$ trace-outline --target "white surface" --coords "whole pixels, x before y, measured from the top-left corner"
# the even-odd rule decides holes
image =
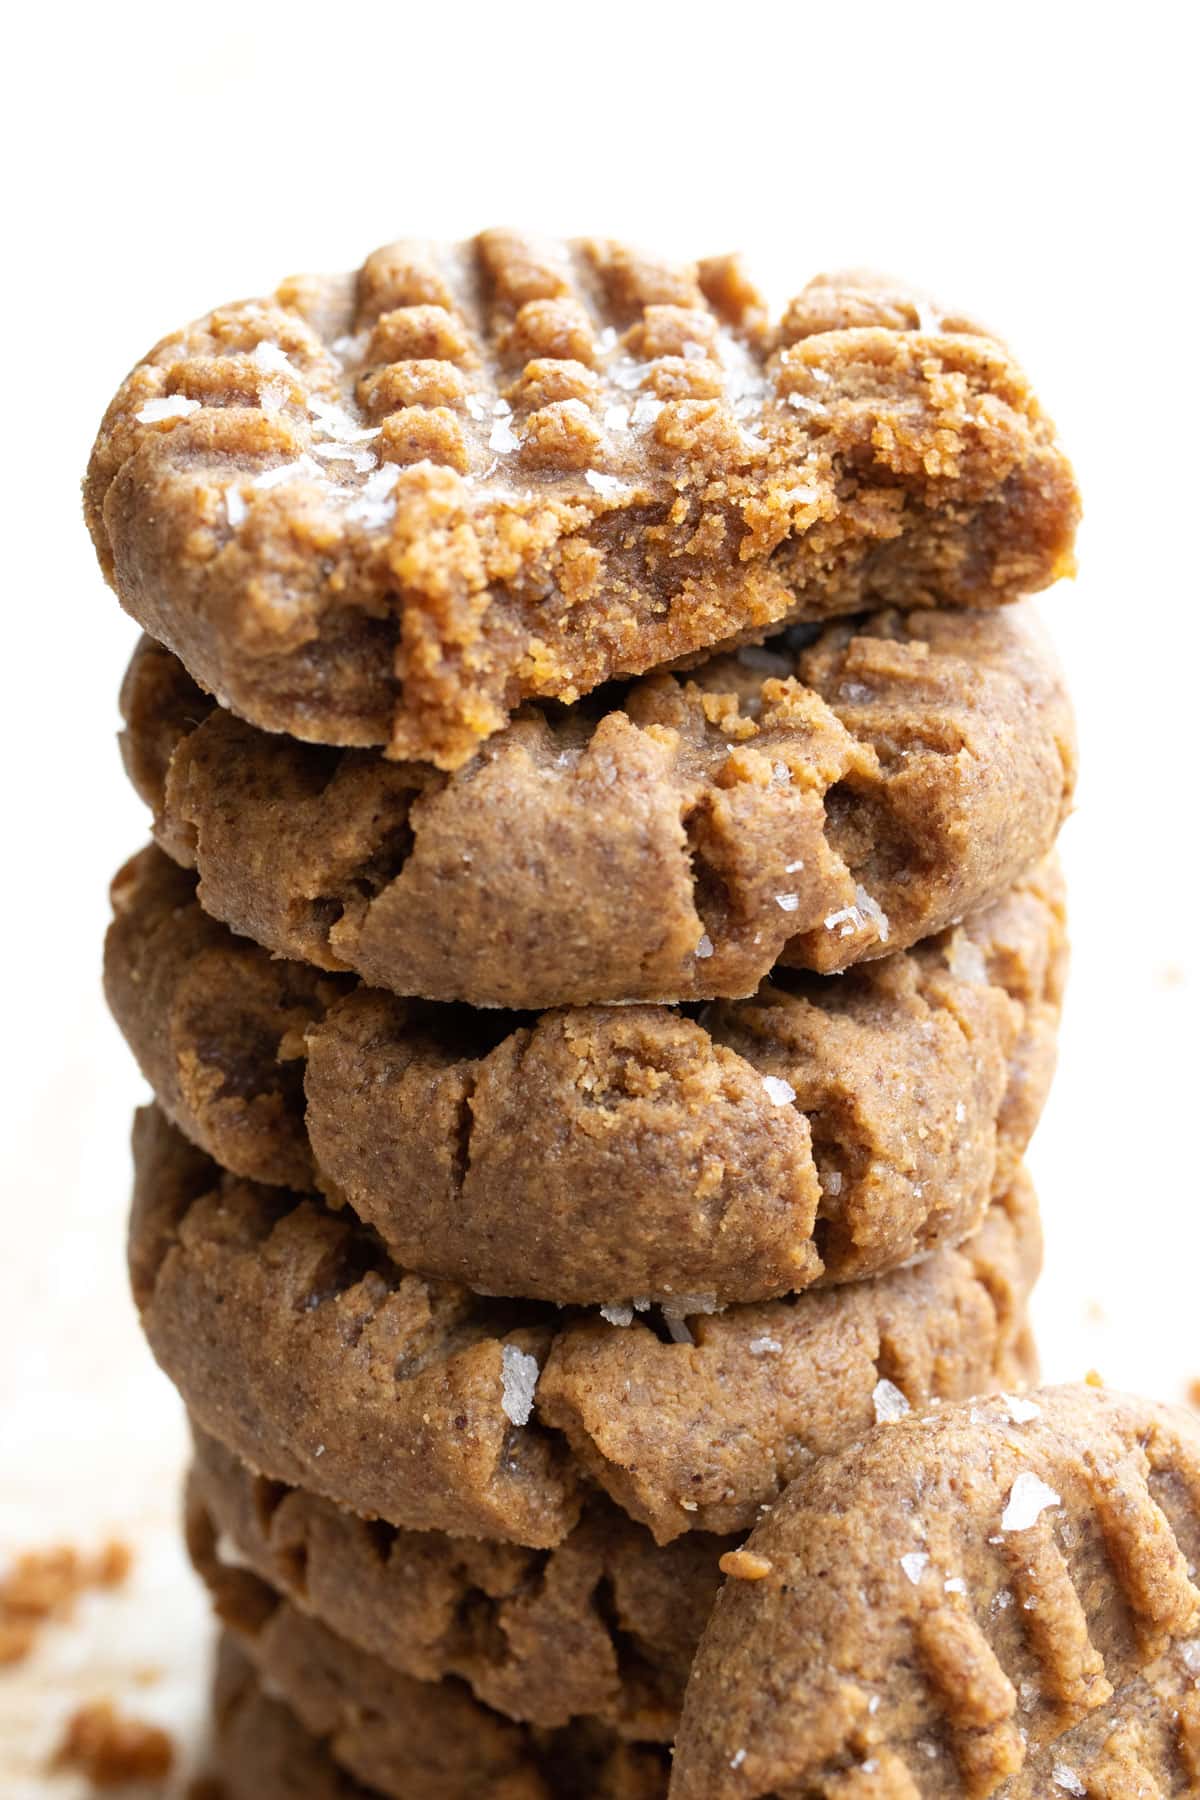
[[[220,300],[264,289],[293,268],[352,267],[374,243],[411,232],[453,236],[498,221],[625,234],[685,255],[743,247],[781,294],[819,267],[868,262],[898,270],[985,312],[1023,353],[1076,458],[1088,503],[1081,581],[1044,605],[1075,682],[1086,774],[1066,843],[1077,949],[1059,1082],[1033,1157],[1046,1211],[1050,1255],[1037,1313],[1047,1375],[1072,1378],[1096,1364],[1110,1381],[1177,1397],[1200,1368],[1194,1317],[1198,1255],[1193,1030],[1197,985],[1193,764],[1197,600],[1193,546],[1196,417],[1192,68],[1176,6],[571,7],[555,6],[436,7],[24,8],[13,26],[0,127],[10,184],[3,348],[6,645],[4,1254],[0,1261],[0,1551],[120,1529],[143,1545],[137,1588],[122,1601],[97,1600],[23,1672],[0,1672],[0,1787],[15,1800],[71,1799],[73,1783],[37,1775],[64,1710],[105,1686],[137,1712],[184,1720],[197,1705],[202,1613],[171,1544],[181,1435],[175,1402],[138,1341],[121,1269],[128,1115],[141,1087],[100,1003],[97,974],[107,878],[147,830],[114,753],[115,691],[135,633],[101,584],[79,519],[76,486],[101,409],[127,367],[162,333]],[[166,1674],[139,1687],[132,1672],[150,1663]]]

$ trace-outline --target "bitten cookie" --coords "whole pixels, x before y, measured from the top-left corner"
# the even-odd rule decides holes
[[[225,1633],[220,1646],[214,1696],[215,1748],[223,1790],[230,1800],[427,1800],[666,1800],[668,1773],[666,1754],[656,1747],[622,1743],[603,1728],[583,1720],[558,1733],[534,1733],[499,1720],[476,1705],[453,1683],[420,1687],[375,1669],[350,1692],[345,1658],[327,1633],[317,1638],[298,1621],[302,1665],[278,1629],[257,1640],[245,1631]],[[254,1653],[271,1668],[264,1681],[255,1670]],[[352,1767],[370,1774],[370,1788],[349,1771]]]
[[[349,1643],[415,1680],[430,1682],[458,1675],[485,1706],[545,1729],[561,1729],[577,1716],[594,1718],[628,1739],[669,1742],[674,1736],[691,1661],[721,1580],[718,1558],[738,1540],[695,1532],[664,1547],[599,1494],[591,1497],[579,1524],[557,1548],[548,1552],[369,1523],[311,1493],[257,1477],[217,1441],[198,1431],[187,1493],[188,1542],[194,1562],[218,1598],[256,1578]]]
[[[573,700],[601,683],[806,619],[882,604],[986,606],[1031,592],[1072,571],[1078,501],[1074,477],[1024,376],[1001,343],[868,276],[819,278],[775,322],[733,258],[672,269],[611,242],[547,243],[493,230],[464,245],[391,244],[350,277],[296,277],[269,298],[225,306],[162,341],[130,374],[104,416],[85,481],[85,509],[99,558],[123,605],[212,692],[253,723],[317,742],[385,745],[390,754],[457,767],[529,697]]]
[[[135,1194],[129,1241],[132,1284],[151,1347],[199,1425],[259,1472],[396,1525],[548,1548],[562,1543],[577,1524],[589,1479],[665,1543],[687,1531],[745,1530],[804,1462],[859,1435],[898,1388],[913,1405],[1019,1384],[1031,1366],[1024,1308],[1041,1260],[1033,1193],[1020,1176],[970,1243],[873,1282],[690,1318],[631,1313],[628,1326],[531,1302],[483,1300],[458,1287],[405,1274],[386,1255],[375,1233],[313,1199],[227,1177],[151,1108],[135,1125]]]
[[[340,754],[258,730],[212,704],[168,651],[143,638],[123,683],[123,748],[130,775],[154,812],[157,841],[179,861],[198,870],[205,909],[277,953],[331,970],[349,969],[398,994],[521,1008],[612,1000],[680,1000],[749,994],[778,962],[830,972],[918,941],[994,900],[1049,852],[1075,789],[1074,721],[1054,656],[1028,607],[986,613],[880,613],[709,660],[685,676],[662,673],[565,713],[529,707],[456,776],[350,749]]]
[[[1065,1388],[941,1409],[884,1426],[803,1474],[725,1567],[729,1573],[694,1666],[673,1765],[672,1800],[811,1800],[914,1800],[934,1796],[1036,1800],[1061,1795],[1120,1797],[1194,1794],[1200,1781],[1200,1598],[1191,1576],[1200,1561],[1200,1426],[1189,1412],[1087,1388]]]
[[[1038,1118],[1053,1068],[1065,949],[1058,871],[1045,869],[963,927],[838,979],[782,974],[753,1000],[712,1005],[696,1020],[659,1006],[603,1007],[548,1013],[532,1020],[410,1003],[277,959],[211,920],[192,899],[194,879],[152,848],[134,859],[113,882],[115,917],[106,948],[106,987],[114,1013],[166,1112],[190,1137],[236,1175],[321,1190],[374,1226],[401,1266],[489,1293],[618,1307],[655,1300],[693,1310],[876,1275],[974,1232],[992,1195],[1007,1189]]]

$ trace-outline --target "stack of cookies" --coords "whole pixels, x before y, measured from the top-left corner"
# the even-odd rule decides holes
[[[1074,729],[1057,665],[1020,598],[1070,571],[1078,496],[1053,432],[1005,347],[966,319],[862,274],[814,281],[775,319],[735,258],[673,268],[610,242],[550,243],[492,231],[465,245],[392,244],[348,278],[293,278],[268,299],[223,307],[159,344],[125,381],[101,425],[85,491],[104,571],[144,631],[122,691],[125,767],[153,812],[155,841],[118,874],[105,969],[110,1004],[155,1095],[136,1123],[131,1275],[148,1338],[194,1421],[188,1541],[224,1624],[213,1729],[233,1799],[663,1796],[689,1668],[722,1575],[793,1476],[915,1407],[1025,1386],[1035,1365],[1025,1309],[1041,1258],[1036,1204],[1021,1160],[1050,1085],[1066,945],[1053,843],[1072,796]]]

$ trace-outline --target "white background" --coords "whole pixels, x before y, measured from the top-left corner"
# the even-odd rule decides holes
[[[1048,1267],[1037,1313],[1047,1375],[1071,1379],[1096,1364],[1110,1382],[1177,1397],[1200,1372],[1197,1312],[1195,783],[1198,455],[1194,48],[1182,40],[1182,5],[684,6],[462,5],[174,7],[27,8],[9,26],[0,128],[7,184],[0,394],[4,467],[4,827],[3,1248],[0,1254],[0,1555],[62,1535],[86,1543],[115,1527],[142,1545],[137,1581],[123,1601],[95,1603],[20,1673],[0,1673],[0,1786],[16,1800],[75,1792],[36,1774],[65,1708],[106,1685],[136,1711],[182,1721],[198,1711],[201,1611],[172,1547],[179,1413],[137,1339],[121,1270],[128,1117],[141,1085],[101,1006],[97,974],[109,874],[147,833],[114,751],[117,685],[135,635],[98,576],[79,516],[77,486],[100,412],[127,368],[162,333],[221,300],[266,290],[296,268],[352,268],[377,242],[412,233],[455,237],[496,222],[622,235],[686,257],[740,247],[781,296],[822,267],[869,263],[905,274],[992,320],[1024,357],[1077,462],[1087,505],[1080,580],[1044,602],[1075,687],[1086,761],[1077,814],[1064,835],[1077,947],[1058,1084],[1033,1155],[1048,1226]]]

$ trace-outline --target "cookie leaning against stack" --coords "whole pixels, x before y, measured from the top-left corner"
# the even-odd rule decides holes
[[[735,259],[673,269],[608,242],[545,243],[493,231],[464,246],[389,245],[348,279],[297,279],[168,337],[130,375],[104,418],[84,490],[104,571],[145,631],[123,686],[123,756],[158,839],[117,876],[105,971],[110,1004],[156,1097],[137,1122],[130,1272],[151,1347],[186,1399],[196,1436],[187,1536],[226,1629],[214,1703],[215,1749],[233,1795],[661,1797],[688,1674],[722,1571],[789,1483],[907,1409],[1028,1385],[1035,1367],[1025,1308],[1041,1260],[1037,1209],[1021,1160],[1051,1082],[1066,947],[1054,842],[1074,790],[1073,720],[1054,659],[1018,598],[1070,571],[1078,497],[1052,429],[1002,344],[913,294],[863,276],[818,279],[776,321]]]

